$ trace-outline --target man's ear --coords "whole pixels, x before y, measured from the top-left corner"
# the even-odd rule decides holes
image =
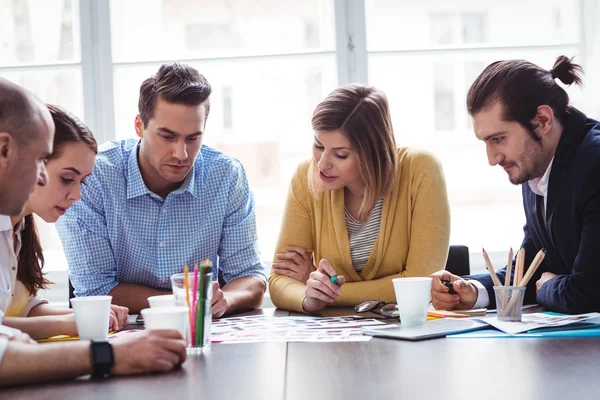
[[[7,168],[9,161],[13,154],[12,154],[16,149],[16,143],[13,138],[12,135],[6,132],[0,132],[0,168]]]
[[[135,116],[134,126],[135,130],[138,137],[143,138],[144,124],[139,114]]]
[[[546,105],[542,105],[538,107],[535,116],[531,122],[536,128],[536,132],[541,135],[547,134],[551,129],[555,121],[555,117],[552,108]]]

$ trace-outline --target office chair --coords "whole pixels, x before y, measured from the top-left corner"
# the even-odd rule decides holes
[[[470,273],[469,250],[467,246],[461,245],[450,245],[449,250],[448,257],[445,269],[450,272],[456,275],[461,276],[469,275]]]

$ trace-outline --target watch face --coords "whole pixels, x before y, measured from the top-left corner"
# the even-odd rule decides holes
[[[114,363],[113,353],[111,344],[107,342],[92,342],[91,347],[91,352],[92,362],[94,370],[94,376],[105,376],[109,374],[112,367]]]

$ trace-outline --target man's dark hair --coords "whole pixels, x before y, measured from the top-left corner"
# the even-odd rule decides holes
[[[556,83],[555,79],[559,79],[565,85],[582,84],[581,76],[583,72],[581,67],[565,56],[559,56],[552,69],[548,71],[530,62],[523,60],[512,60],[498,61],[491,64],[478,76],[470,88],[467,97],[467,109],[470,115],[474,116],[481,111],[489,109],[499,102],[503,108],[503,120],[508,121],[516,121],[524,127],[535,141],[542,140],[534,133],[536,126],[531,121],[535,116],[539,106],[544,105],[551,107],[557,119],[563,123],[568,115],[569,105],[569,97],[565,90]]]
[[[140,116],[145,128],[154,114],[154,110],[157,98],[158,98],[170,103],[181,104],[192,106],[197,106],[205,102],[207,117],[210,109],[209,97],[212,90],[210,85],[204,76],[200,74],[197,70],[186,64],[172,63],[168,63],[161,66],[155,75],[145,80],[141,85],[138,106]]]

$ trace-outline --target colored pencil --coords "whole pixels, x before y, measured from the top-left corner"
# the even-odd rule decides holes
[[[508,259],[506,271],[505,280],[505,286],[510,286],[511,284],[511,277],[513,266],[513,251],[512,247],[511,247],[508,254]]]
[[[494,269],[487,253],[484,248],[482,248],[483,256],[487,266],[488,272],[490,273],[494,286],[502,286],[502,285],[494,270]]]

